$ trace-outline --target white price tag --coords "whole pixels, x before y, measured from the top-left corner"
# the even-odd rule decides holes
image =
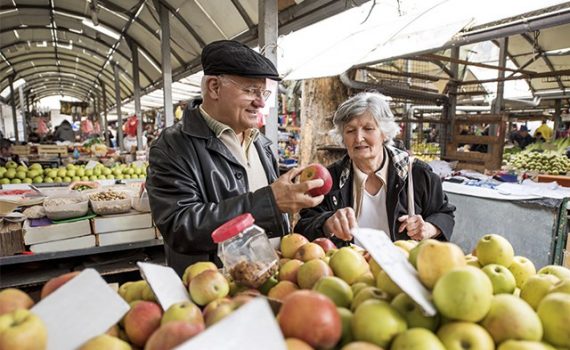
[[[47,350],[73,349],[78,348],[89,339],[104,333],[121,319],[129,311],[129,306],[105,281],[95,269],[87,269],[70,280],[33,307],[31,311],[42,319],[47,327],[48,339]]]
[[[155,264],[141,262],[137,262],[141,272],[142,277],[147,281],[163,309],[166,310],[172,305],[179,302],[190,301],[187,289],[184,286],[180,278],[172,268]]]
[[[430,300],[430,292],[422,285],[417,276],[417,272],[400,251],[392,242],[388,237],[385,232],[368,228],[354,228],[351,232],[356,239],[360,242],[373,258],[396,284],[421,307],[426,316],[434,316],[437,312],[433,304]]]
[[[99,162],[91,160],[88,160],[90,161],[86,164],[85,168],[86,170],[93,169],[97,164],[101,164]]]
[[[223,319],[200,334],[179,346],[175,350],[193,350],[214,349],[237,350],[247,349],[254,350],[264,350],[268,349],[277,350],[285,350],[287,349],[283,336],[269,305],[266,299],[262,297],[258,297],[244,305]]]

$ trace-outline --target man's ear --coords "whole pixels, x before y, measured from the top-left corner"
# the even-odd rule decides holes
[[[206,92],[208,96],[212,99],[217,100],[219,97],[219,91],[221,87],[221,80],[214,76],[210,76],[212,77],[207,78],[206,85]]]

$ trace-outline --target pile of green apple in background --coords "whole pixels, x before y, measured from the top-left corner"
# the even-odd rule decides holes
[[[165,311],[161,310],[149,285],[143,280],[124,283],[117,291],[132,307],[122,320],[105,334],[91,339],[80,349],[172,349],[215,324],[261,293],[278,302],[277,321],[286,339],[288,349],[397,350],[556,350],[570,349],[570,270],[561,266],[549,265],[537,271],[530,260],[514,254],[511,244],[500,235],[488,234],[479,240],[472,254],[465,255],[457,245],[434,240],[394,242],[417,270],[420,281],[430,291],[438,313],[432,317],[425,316],[413,300],[402,291],[366,252],[356,247],[336,248],[330,240],[323,238],[310,242],[300,234],[289,234],[282,239],[278,273],[257,290],[247,289],[229,281],[212,262],[197,262],[186,269],[183,280],[192,301],[175,304]],[[7,289],[0,292],[0,349],[13,349],[31,339],[39,350],[45,342],[45,328],[39,319],[28,311],[34,302],[27,294],[16,289]],[[42,298],[79,273],[73,272],[48,281],[42,290]]]
[[[85,169],[85,165],[77,165],[69,164],[65,167],[53,168],[42,168],[41,164],[35,163],[28,167],[9,161],[4,167],[0,167],[0,184],[16,184],[25,183],[29,184],[48,183],[69,183],[75,181],[91,181],[111,179],[115,179],[119,180],[126,179],[144,179],[146,175],[147,162],[139,167],[134,162],[129,165],[117,163],[111,167],[107,167],[100,163],[91,169]]]

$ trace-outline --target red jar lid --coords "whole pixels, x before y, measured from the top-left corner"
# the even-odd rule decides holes
[[[219,243],[231,238],[238,234],[247,228],[252,226],[255,221],[253,217],[250,213],[246,213],[236,217],[225,223],[212,232],[211,237],[215,243]]]

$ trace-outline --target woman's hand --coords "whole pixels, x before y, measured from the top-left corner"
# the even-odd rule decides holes
[[[323,228],[325,233],[333,235],[345,241],[349,241],[352,240],[351,228],[359,227],[358,226],[353,208],[349,207],[339,209],[330,217],[326,220]]]
[[[402,216],[397,219],[401,223],[397,232],[402,233],[405,229],[409,237],[414,240],[419,241],[429,238],[434,238],[442,232],[440,230],[430,223],[424,221],[421,215],[408,216],[407,214]]]

